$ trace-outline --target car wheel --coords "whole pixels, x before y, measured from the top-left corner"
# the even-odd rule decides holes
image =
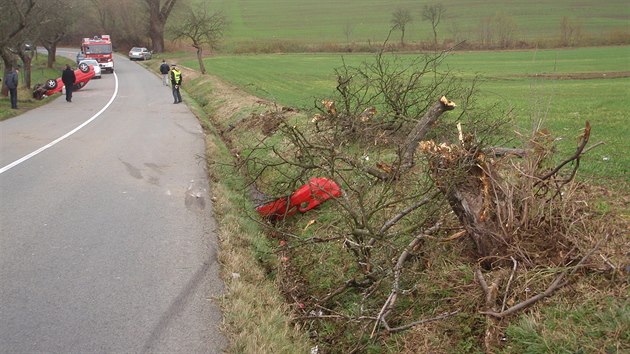
[[[90,66],[85,63],[83,63],[79,65],[79,70],[84,73],[88,73],[90,70]]]
[[[47,80],[45,85],[48,90],[51,90],[57,88],[57,80],[53,79],[48,79],[50,80]]]

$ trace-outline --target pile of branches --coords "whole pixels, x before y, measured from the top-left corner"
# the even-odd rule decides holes
[[[266,223],[271,235],[280,239],[282,266],[291,276],[279,277],[287,283],[287,297],[299,305],[303,322],[340,320],[347,325],[352,322],[369,338],[402,331],[424,323],[441,320],[455,315],[462,309],[446,304],[430,313],[420,313],[413,308],[414,300],[400,301],[401,297],[415,298],[422,290],[419,274],[430,271],[432,261],[425,250],[434,242],[461,242],[471,255],[464,260],[473,269],[480,293],[479,314],[487,315],[486,349],[496,345],[500,336],[498,321],[530,306],[568,284],[577,270],[592,264],[588,259],[604,239],[584,225],[582,205],[571,198],[578,185],[572,182],[590,137],[590,127],[587,121],[574,154],[554,166],[553,138],[544,131],[534,131],[521,148],[505,148],[488,145],[488,132],[496,131],[497,119],[466,118],[474,113],[470,105],[474,87],[463,89],[447,74],[436,72],[441,55],[405,66],[391,62],[380,52],[374,64],[338,70],[337,99],[324,99],[317,105],[319,112],[306,121],[284,121],[278,125],[276,134],[263,138],[243,156],[242,166],[257,189],[276,196],[286,195],[312,177],[327,177],[343,187],[343,196],[327,203],[327,224],[315,227],[316,215],[304,215],[310,221],[302,228],[294,218]],[[326,265],[320,271],[326,279],[309,283],[305,271],[319,267],[317,263]],[[542,270],[551,276],[540,277],[537,282],[528,281],[521,275]],[[459,108],[462,112],[454,119],[440,125],[440,117]],[[474,120],[477,124],[467,133],[461,125]],[[333,269],[322,259],[336,259]],[[459,105],[447,98],[451,94],[463,103]]]

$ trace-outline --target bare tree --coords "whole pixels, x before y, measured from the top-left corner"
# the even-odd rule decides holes
[[[560,44],[563,46],[569,46],[577,44],[579,42],[581,35],[581,21],[573,21],[564,15],[561,20],[560,27]]]
[[[23,78],[25,87],[31,89],[31,66],[32,60],[35,55],[36,51],[36,47],[33,45],[25,43],[21,43],[15,48],[16,54],[22,62],[23,66]]]
[[[348,22],[346,22],[343,27],[343,32],[346,38],[346,41],[347,45],[350,45],[350,38],[353,33],[354,29],[354,23]]]
[[[422,19],[431,23],[433,35],[433,44],[435,50],[438,46],[437,39],[437,28],[441,20],[442,16],[446,11],[446,10],[442,4],[435,4],[431,5],[425,5],[423,9],[422,15]]]
[[[404,45],[404,38],[405,34],[406,26],[409,23],[413,20],[409,10],[403,8],[399,8],[392,13],[392,18],[390,21],[392,25],[392,29],[401,31],[401,37],[400,42],[403,47]]]
[[[514,18],[504,13],[499,13],[495,15],[494,20],[497,35],[498,43],[501,48],[508,48],[512,46],[518,27],[516,22]]]
[[[135,1],[127,0],[91,0],[93,5],[87,14],[82,16],[82,22],[79,26],[84,37],[100,34],[110,34],[113,40],[114,47],[119,48],[128,48],[134,46],[149,46],[148,24],[149,20],[149,15],[146,6]],[[75,38],[76,41],[81,38]]]
[[[452,40],[456,43],[461,43],[467,40],[466,35],[458,22],[451,22],[450,25],[450,32]]]
[[[568,17],[564,15],[561,19],[560,28],[560,39],[561,45],[565,46],[569,45],[572,32],[571,26],[570,26]]]
[[[26,87],[31,87],[31,61],[35,54],[35,44],[40,42],[41,38],[50,33],[62,30],[57,26],[59,17],[58,10],[66,5],[65,0],[51,0],[47,1],[35,0],[20,1],[16,0],[2,0],[2,10],[0,14],[0,23],[2,30],[0,34],[0,51],[6,72],[17,64],[17,57],[21,60],[23,67],[23,75]]]
[[[492,45],[494,38],[494,30],[492,24],[492,16],[487,16],[482,19],[480,23],[479,32],[479,41],[483,47],[489,47]]]
[[[192,45],[196,50],[201,73],[205,75],[206,71],[203,61],[202,53],[204,45],[208,45],[210,49],[214,48],[222,36],[227,24],[225,16],[220,12],[216,12],[211,14],[204,8],[198,7],[194,9],[190,9],[188,13],[181,22],[177,26],[173,26],[170,30],[173,34],[175,40],[182,39],[186,39],[190,40]]]
[[[149,33],[152,43],[152,48],[154,52],[164,52],[164,32],[167,20],[178,0],[145,0],[145,1],[149,8]]]
[[[17,63],[15,55],[15,48],[25,34],[33,26],[32,15],[38,12],[38,4],[36,0],[2,0],[2,11],[0,11],[0,28],[3,28],[0,32],[0,51],[4,64],[5,72],[10,71]]]
[[[76,9],[68,0],[57,0],[55,6],[51,7],[48,13],[51,18],[45,28],[41,28],[37,42],[43,46],[48,52],[47,65],[48,68],[52,68],[54,63],[56,60],[56,50],[59,42],[64,39],[69,30],[74,18],[74,10]]]
[[[66,33],[64,32],[51,32],[44,37],[40,39],[40,42],[47,51],[48,52],[47,65],[48,68],[52,68],[54,63],[56,62],[56,51],[58,43],[63,39]]]

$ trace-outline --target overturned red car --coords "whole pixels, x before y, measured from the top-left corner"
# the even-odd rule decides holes
[[[36,84],[33,90],[33,98],[40,100],[55,93],[62,92],[64,85],[61,78],[47,80],[45,84]],[[74,71],[76,78],[73,88],[73,91],[79,90],[83,87],[95,76],[94,66],[83,63]]]
[[[341,188],[333,181],[328,178],[311,178],[308,183],[299,188],[289,196],[281,198],[257,207],[256,209],[260,216],[273,220],[278,220],[294,214],[298,211],[303,213],[316,207],[331,198],[336,198],[342,195]]]

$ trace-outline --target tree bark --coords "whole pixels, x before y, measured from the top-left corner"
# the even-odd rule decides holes
[[[56,51],[58,43],[63,39],[65,35],[65,31],[60,31],[51,36],[43,39],[42,42],[43,47],[47,50],[48,54],[47,67],[51,69],[56,61]]]
[[[43,45],[45,49],[46,49],[48,53],[47,62],[47,68],[53,68],[53,66],[56,61],[56,53],[57,43],[47,43]]]
[[[195,46],[197,55],[198,62],[200,67],[200,70],[201,74],[205,74],[206,72],[205,66],[203,62],[203,58],[202,53],[203,49],[201,45],[197,46]]]
[[[9,48],[2,48],[4,49],[0,49],[0,55],[2,58],[4,65],[4,72],[5,74],[13,70],[14,67],[16,66],[17,62],[14,55],[7,49]]]
[[[500,255],[499,245],[503,244],[497,240],[502,239],[502,237],[494,232],[497,227],[491,214],[490,210],[492,201],[484,182],[488,178],[480,168],[474,168],[469,171],[469,175],[465,177],[459,183],[449,186],[442,186],[441,190],[443,191],[452,209],[462,225],[473,240],[475,244],[479,257],[483,259],[482,265],[486,268],[489,268],[492,262],[491,257]]]
[[[452,110],[456,107],[455,103],[449,100],[444,96],[442,96],[439,101],[432,106],[414,128],[407,137],[403,145],[402,164],[403,168],[409,168],[413,166],[413,159],[415,152],[418,147],[419,143],[424,137],[431,127],[444,112]]]
[[[24,51],[20,51],[18,54],[21,59],[23,63],[24,80],[25,86],[26,88],[31,89],[31,64],[32,58],[29,53],[25,53]]]
[[[507,242],[500,233],[501,227],[497,223],[495,211],[497,204],[501,204],[505,198],[500,188],[494,188],[493,183],[499,183],[502,179],[493,170],[493,166],[484,160],[484,154],[479,148],[462,141],[462,145],[470,145],[466,146],[444,144],[438,145],[431,141],[422,144],[420,149],[428,155],[431,172],[437,187],[445,196],[451,208],[468,234],[474,242],[479,256],[482,260],[483,268],[489,268],[497,255],[501,254]]]
[[[150,29],[150,35],[152,43],[152,48],[153,52],[158,53],[162,53],[164,50],[164,34],[163,36],[165,24],[166,23],[158,21],[153,22],[153,15],[152,17]]]
[[[152,43],[153,52],[160,53],[164,51],[164,31],[167,20],[177,0],[166,0],[162,6],[160,6],[161,0],[145,0],[149,8],[150,24],[149,29],[149,33]]]

